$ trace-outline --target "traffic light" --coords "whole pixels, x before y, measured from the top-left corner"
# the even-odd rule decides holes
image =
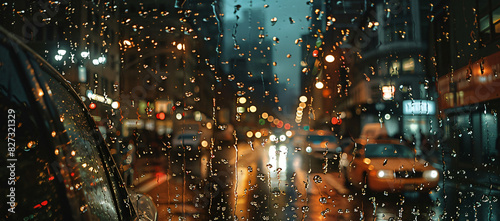
[[[96,109],[97,105],[95,103],[91,102],[89,105],[89,109],[92,110]]]

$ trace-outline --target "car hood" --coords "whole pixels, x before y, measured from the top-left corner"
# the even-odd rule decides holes
[[[411,170],[420,171],[431,170],[435,168],[429,165],[426,166],[425,161],[420,160],[416,160],[412,158],[370,158],[371,162],[370,164],[374,166],[374,169],[379,170],[383,170],[404,171]]]

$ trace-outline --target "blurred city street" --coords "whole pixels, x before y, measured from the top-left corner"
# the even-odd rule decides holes
[[[500,76],[500,0],[289,0],[285,1],[171,0],[90,0],[26,1],[4,0],[0,5],[0,74],[1,150],[0,173],[2,178],[0,194],[5,196],[1,220],[334,220],[461,220],[500,221]]]

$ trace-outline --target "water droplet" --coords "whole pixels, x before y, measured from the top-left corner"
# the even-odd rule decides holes
[[[279,38],[275,37],[273,37],[273,41],[276,41],[274,42],[279,43]]]
[[[322,183],[322,179],[319,175],[315,175],[313,178],[314,182],[318,184],[321,183]]]
[[[303,206],[302,208],[302,212],[305,213],[309,211],[309,207],[307,206]]]
[[[455,150],[452,150],[451,156],[454,157],[458,156],[457,155],[457,154]]]
[[[257,176],[257,178],[259,178],[263,183],[265,180],[265,175],[263,173],[259,173]]]
[[[272,195],[276,197],[280,196],[281,194],[279,190],[280,189],[275,188],[272,192]]]
[[[320,203],[325,204],[327,203],[327,201],[326,197],[321,197],[319,200]]]
[[[249,171],[247,172],[252,172],[253,170],[251,166],[248,166],[247,170]]]
[[[274,26],[275,25],[277,21],[277,17],[275,17],[271,19],[272,26]]]
[[[488,196],[484,195],[483,195],[481,199],[481,201],[485,203],[489,201],[489,200]]]
[[[195,190],[196,189],[196,185],[192,184],[190,184],[189,187],[190,190]]]

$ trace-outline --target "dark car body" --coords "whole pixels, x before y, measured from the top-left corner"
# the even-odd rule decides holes
[[[68,82],[51,66],[47,62],[5,30],[0,27],[0,89],[1,135],[2,157],[0,171],[2,178],[0,194],[7,197],[7,204],[3,203],[2,219],[13,220],[151,220],[156,218],[156,208],[141,210],[140,207],[151,207],[150,200],[142,195],[129,192],[123,182],[118,169],[96,125],[84,104]]]

